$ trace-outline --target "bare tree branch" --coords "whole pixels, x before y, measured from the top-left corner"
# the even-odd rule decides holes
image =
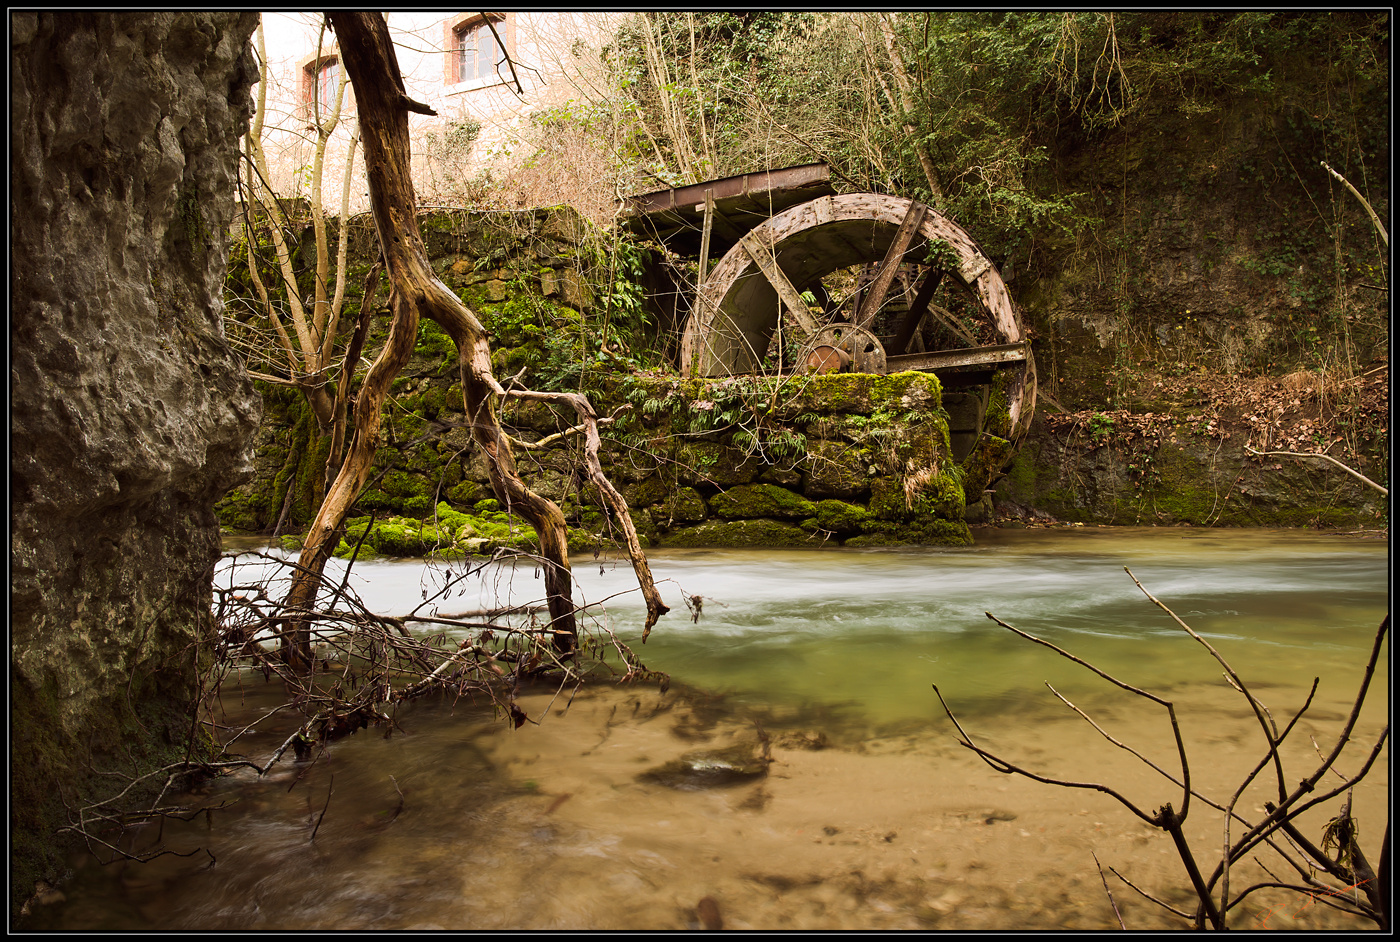
[[[1264,456],[1283,456],[1299,458],[1316,458],[1328,461],[1340,468],[1344,471],[1387,496],[1388,496],[1388,489],[1380,485],[1331,456],[1320,453],[1300,453],[1280,451],[1272,451],[1262,452],[1246,446],[1245,450],[1255,455]]]
[[[1348,180],[1335,170],[1325,161],[1320,161],[1321,166],[1331,175],[1345,186],[1363,206],[1384,243],[1388,247],[1388,234],[1370,203]]]

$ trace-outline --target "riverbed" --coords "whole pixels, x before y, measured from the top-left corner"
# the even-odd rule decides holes
[[[1057,698],[1047,683],[1111,734],[1175,776],[1180,767],[1165,710],[1000,627],[986,613],[1090,660],[1105,672],[1176,703],[1196,789],[1222,801],[1265,753],[1257,719],[1206,649],[1142,594],[1124,567],[1225,657],[1281,724],[1300,707],[1315,676],[1319,692],[1284,749],[1289,784],[1311,771],[1343,723],[1389,597],[1386,542],[1294,531],[1075,529],[977,532],[977,545],[964,549],[654,552],[650,563],[673,610],[640,645],[641,607],[629,567],[612,560],[574,562],[580,596],[648,665],[672,676],[670,689],[596,680],[579,689],[532,688],[518,701],[531,721],[516,729],[487,704],[434,700],[401,707],[393,736],[371,729],[336,743],[314,764],[283,763],[261,780],[246,772],[212,783],[185,801],[218,810],[163,827],[164,846],[192,856],[102,866],[81,857],[60,901],[39,909],[40,927],[71,930],[518,929],[1110,929],[1153,929],[1184,924],[1131,890],[1110,867],[1147,892],[1190,910],[1189,884],[1171,841],[1106,794],[998,773],[961,745],[932,685],[978,744],[1008,761],[1049,777],[1109,785],[1149,814],[1168,801],[1181,808],[1181,789],[1108,740]],[[418,561],[360,562],[350,580],[372,611],[402,615],[442,581],[445,569]],[[1259,893],[1231,916],[1238,928],[1364,928],[1350,918],[1303,898]],[[533,600],[541,585],[530,566],[498,568],[450,601],[459,610]],[[1353,797],[1364,849],[1375,864],[1389,807],[1388,749]],[[1388,720],[1388,646],[1352,743],[1336,767],[1352,774]],[[767,746],[767,772],[719,784],[665,770],[726,748],[760,758]],[[1214,866],[1223,836],[1221,813],[1194,799],[1186,830],[1203,868]],[[259,676],[223,701],[230,723],[280,700]],[[297,724],[291,717],[247,746],[248,755],[265,758]],[[1303,829],[1317,841],[1340,798],[1312,812]],[[1237,805],[1251,819],[1271,791],[1254,787]],[[1252,864],[1231,874],[1235,886],[1260,872]]]

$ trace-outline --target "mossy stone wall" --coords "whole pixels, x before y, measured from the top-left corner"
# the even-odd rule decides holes
[[[1356,529],[1384,527],[1389,513],[1385,496],[1322,460],[1261,458],[1246,453],[1241,444],[1198,433],[1190,420],[1169,421],[1159,436],[1129,444],[1106,437],[1100,442],[1078,430],[1053,430],[1038,419],[995,491],[999,508],[1076,522],[1129,526],[1215,526]]]
[[[813,376],[781,382],[757,379],[695,381],[610,368],[597,343],[609,274],[598,269],[584,223],[572,210],[557,208],[516,213],[445,213],[420,219],[435,270],[492,332],[493,366],[502,378],[524,370],[521,382],[540,388],[583,389],[603,416],[622,410],[605,432],[602,459],[610,479],[623,490],[645,545],[861,545],[969,542],[960,469],[951,457],[941,386],[931,374]],[[469,439],[452,343],[434,323],[423,322],[413,359],[394,384],[371,483],[360,499],[342,553],[353,551],[360,516],[378,515],[380,522],[359,553],[408,554],[484,551],[499,545],[529,545],[533,534],[502,527],[485,464]],[[236,531],[297,533],[307,525],[324,490],[325,441],[299,393],[265,387],[266,417],[256,442],[257,479],[227,495],[219,509],[224,526]],[[576,443],[540,452],[520,450],[516,459],[529,486],[562,505],[579,547],[597,547],[621,540],[594,489],[580,479],[582,463]],[[531,442],[576,424],[574,413],[536,402],[508,401],[501,418],[516,437]],[[371,229],[352,220],[352,264],[364,264],[374,249]],[[441,509],[472,515],[471,532],[441,526]]]

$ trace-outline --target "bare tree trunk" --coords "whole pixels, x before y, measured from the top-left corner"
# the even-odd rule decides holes
[[[419,316],[417,307],[404,299],[396,287],[391,299],[393,314],[389,334],[384,347],[374,362],[357,396],[354,417],[355,430],[348,453],[309,530],[285,603],[293,618],[284,628],[282,651],[287,661],[299,669],[310,663],[310,622],[298,614],[312,610],[325,566],[337,543],[337,535],[346,513],[358,496],[369,476],[382,417],[382,408],[392,383],[411,357],[416,339]]]
[[[312,524],[287,601],[293,611],[310,609],[343,518],[369,476],[384,401],[391,383],[411,355],[420,314],[438,323],[452,338],[458,350],[465,411],[469,417],[474,440],[486,455],[493,489],[508,510],[518,513],[535,529],[540,542],[548,607],[557,650],[573,652],[577,635],[565,521],[557,505],[528,489],[517,473],[508,440],[499,423],[492,398],[505,393],[491,372],[486,331],[470,310],[434,276],[416,221],[416,200],[412,182],[407,112],[431,113],[430,108],[408,99],[385,20],[377,13],[334,12],[327,15],[338,37],[342,60],[355,90],[372,207],[391,287],[392,324],[386,346],[370,370],[356,402],[354,436],[343,466]],[[301,621],[284,634],[284,652],[293,663],[303,661],[309,649],[309,624]],[[656,592],[646,571],[644,591]]]
[[[914,127],[908,122],[908,116],[913,114],[913,102],[909,79],[898,48],[893,28],[888,14],[876,14],[890,61],[903,112],[906,117],[904,128],[918,157],[930,188],[932,201],[936,205],[941,205],[944,199],[944,193],[935,167],[926,147],[917,137]]]

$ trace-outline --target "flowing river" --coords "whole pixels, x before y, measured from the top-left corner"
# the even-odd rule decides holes
[[[1344,722],[1389,598],[1386,542],[1295,531],[1072,529],[977,532],[977,546],[963,549],[655,552],[650,561],[672,611],[641,646],[642,604],[626,564],[575,561],[582,599],[606,602],[606,619],[651,669],[671,675],[671,689],[594,681],[577,691],[534,688],[519,699],[532,721],[516,730],[486,705],[436,700],[401,707],[394,736],[372,729],[340,741],[306,768],[286,760],[261,780],[246,772],[213,783],[185,802],[227,806],[163,828],[165,847],[197,854],[137,864],[78,860],[62,901],[39,908],[36,927],[71,930],[467,929],[1109,929],[1150,929],[1184,924],[1136,894],[1107,868],[1182,909],[1195,905],[1171,839],[1100,791],[1055,787],[995,771],[959,743],[933,684],[975,742],[1010,762],[1049,777],[1107,784],[1150,814],[1167,801],[1180,810],[1182,790],[1109,741],[1047,690],[1047,683],[1116,738],[1175,775],[1181,769],[1165,710],[998,626],[985,613],[1069,650],[1119,679],[1175,702],[1197,790],[1223,802],[1266,752],[1257,719],[1208,652],[1143,595],[1123,567],[1217,649],[1282,725],[1301,707],[1314,676],[1319,691],[1283,750],[1289,786],[1314,769]],[[441,584],[443,567],[399,561],[358,563],[351,581],[372,611],[404,615]],[[1369,928],[1305,897],[1259,893],[1236,908],[1230,924],[1242,928]],[[764,776],[718,785],[665,773],[684,757],[740,745],[755,754],[766,736],[773,760]],[[1389,808],[1388,745],[1353,798],[1364,850],[1375,865]],[[1388,722],[1388,645],[1340,772],[1354,774]],[[501,569],[449,603],[456,611],[538,595],[533,569]],[[1185,830],[1207,874],[1225,840],[1221,814],[1195,799]],[[259,674],[223,700],[230,724],[280,701]],[[297,725],[293,717],[248,744],[249,756],[263,760]],[[1237,805],[1251,819],[1278,790],[1268,772]],[[1341,798],[1311,812],[1302,829],[1317,843]],[[696,622],[682,597],[702,597]],[[1241,867],[1232,887],[1259,874]]]

